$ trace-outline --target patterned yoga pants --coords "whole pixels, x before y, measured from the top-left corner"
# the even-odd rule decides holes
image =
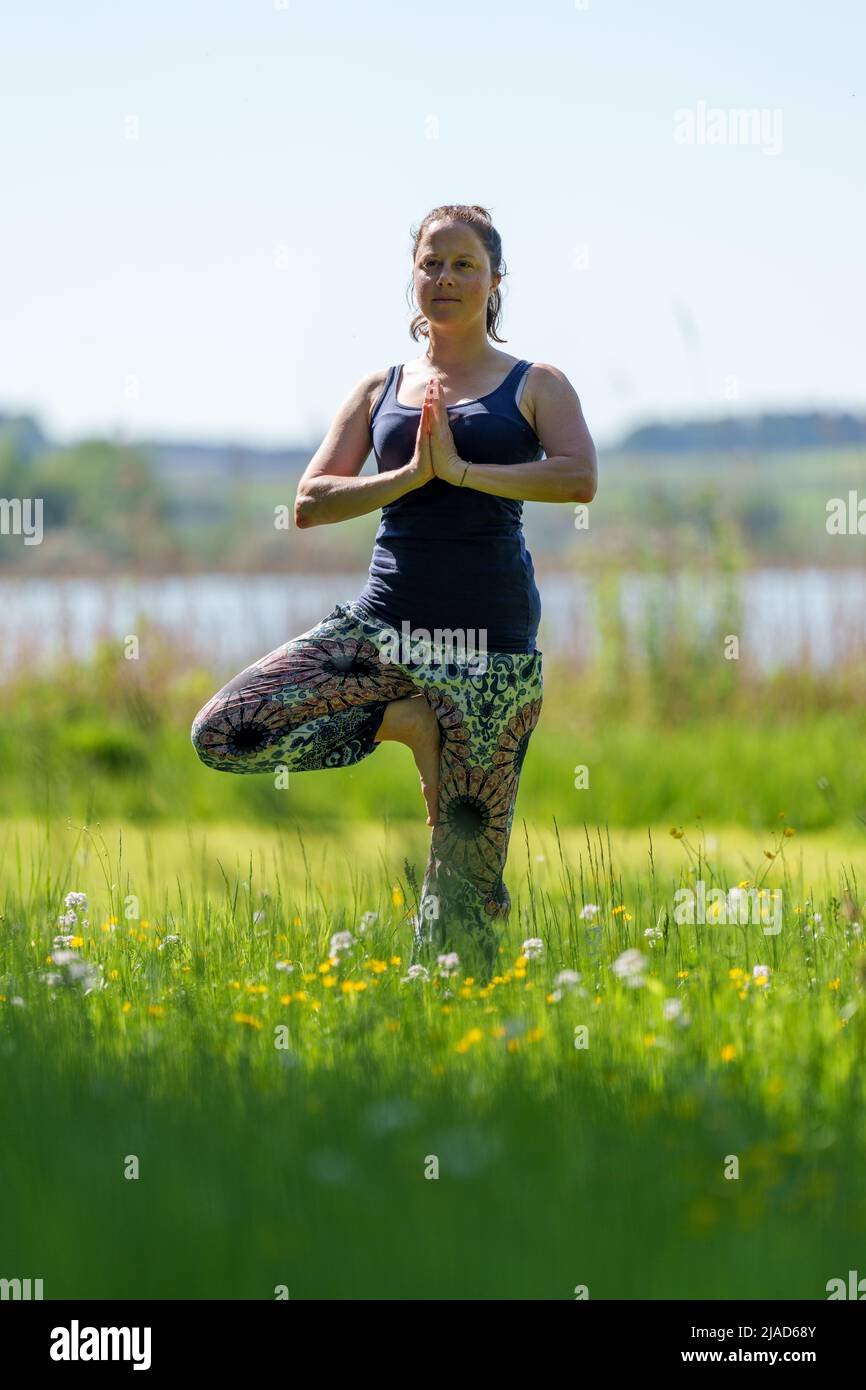
[[[309,631],[285,643],[234,677],[197,713],[190,735],[199,758],[211,768],[237,773],[296,772],[354,765],[377,750],[376,736],[388,702],[421,693],[437,717],[441,735],[439,807],[414,926],[413,959],[420,960],[430,948],[477,946],[490,973],[499,946],[494,923],[507,915],[511,905],[503,877],[519,779],[530,736],[539,718],[543,698],[542,654],[485,653],[483,661],[433,648],[400,648],[395,628],[363,616],[351,601],[340,605]]]

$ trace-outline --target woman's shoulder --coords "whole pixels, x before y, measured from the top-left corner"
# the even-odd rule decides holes
[[[573,392],[574,388],[565,373],[559,368],[547,362],[532,361],[525,375],[521,399],[533,407],[541,399],[553,400],[564,392]]]
[[[372,413],[384,390],[392,366],[385,366],[373,370],[360,379],[356,387],[356,391],[363,399],[366,405],[368,425],[371,421]]]

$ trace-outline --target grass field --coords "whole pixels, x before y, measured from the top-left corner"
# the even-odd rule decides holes
[[[785,836],[781,822],[762,837],[728,825],[690,832],[547,832],[516,826],[509,878],[516,907],[493,984],[482,989],[462,972],[407,979],[409,888],[402,862],[424,848],[418,828],[368,826],[355,837],[295,836],[245,825],[80,828],[27,822],[3,824],[2,980],[4,1267],[46,1279],[46,1297],[273,1297],[280,1285],[294,1298],[574,1298],[584,1285],[592,1298],[822,1297],[827,1280],[857,1266],[866,1232],[864,1165],[864,849],[856,834]],[[699,877],[728,886],[759,883],[783,891],[783,931],[767,936],[761,924],[686,926],[673,921],[674,891]],[[89,926],[57,924],[68,891],[87,893]],[[635,977],[613,965],[635,948],[644,957]],[[347,949],[330,947],[339,931],[354,937]]]
[[[45,674],[23,671],[0,689],[3,814],[0,824],[0,1160],[4,1197],[0,1275],[44,1279],[45,1297],[324,1299],[824,1298],[828,1281],[863,1267],[866,1232],[866,947],[866,796],[862,657],[819,676],[806,670],[762,678],[719,661],[717,644],[656,647],[634,662],[611,631],[598,669],[545,667],[545,705],[523,769],[506,878],[514,902],[493,981],[484,986],[456,962],[430,960],[427,977],[409,974],[411,919],[428,846],[420,792],[408,749],[386,746],[357,768],[294,775],[283,792],[267,777],[231,777],[202,767],[189,743],[190,720],[220,681],[145,632],[142,662],[125,662],[106,645],[91,663]],[[781,895],[728,925],[727,910],[753,888]],[[676,910],[681,893],[720,890],[694,922]],[[590,788],[575,788],[577,766],[589,767]]]

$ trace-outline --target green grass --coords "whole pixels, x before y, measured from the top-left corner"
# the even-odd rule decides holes
[[[864,849],[861,832],[784,837],[780,818],[764,835],[717,823],[676,840],[664,826],[640,833],[516,827],[507,877],[515,904],[495,982],[484,990],[463,976],[406,981],[411,890],[403,862],[421,863],[424,827],[368,824],[343,837],[235,825],[78,828],[58,821],[3,824],[0,884],[0,1165],[4,1187],[3,1274],[45,1278],[46,1297],[272,1298],[279,1284],[294,1298],[572,1298],[579,1284],[594,1298],[823,1298],[827,1280],[861,1264],[866,1222],[864,1103]],[[687,926],[673,921],[673,892],[697,877],[729,887],[743,880],[783,891],[783,931],[768,937],[760,924]],[[105,985],[86,994],[75,981],[46,983],[56,925],[67,890],[87,892],[91,910],[74,955],[97,968]],[[644,985],[631,989],[611,968],[624,950],[637,947],[648,958]],[[328,962],[331,932],[350,929],[357,942],[336,964]],[[543,957],[521,962],[526,938],[543,939]],[[552,988],[561,968],[580,972],[579,986]],[[667,999],[678,1000],[689,1023],[664,1017]],[[728,1155],[739,1157],[739,1179],[723,1177]],[[123,1177],[130,1154],[139,1158],[139,1179]],[[660,922],[663,938],[650,947],[643,933]],[[574,1046],[577,1026],[588,1027],[588,1047]],[[768,985],[753,978],[754,965],[769,966]],[[363,935],[357,927],[367,912],[379,914]],[[586,903],[600,907],[594,921],[579,916]],[[439,1180],[424,1177],[436,1157]]]

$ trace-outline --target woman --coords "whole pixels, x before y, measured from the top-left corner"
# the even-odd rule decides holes
[[[429,340],[422,357],[363,377],[345,400],[299,483],[294,516],[299,528],[333,523],[383,508],[366,586],[356,598],[337,605],[323,621],[238,674],[197,714],[192,741],[203,762],[225,772],[306,771],[355,764],[389,740],[409,746],[419,771],[433,836],[413,935],[416,960],[423,946],[453,944],[478,962],[489,979],[498,946],[494,925],[511,907],[503,876],[521,766],[542,705],[542,657],[535,645],[541,606],[520,522],[523,500],[589,503],[597,490],[596,454],[577,395],[561,371],[496,351],[503,260],[500,238],[485,208],[448,204],[427,214],[414,237],[413,277],[418,309],[409,333]],[[378,474],[359,477],[372,445]]]

